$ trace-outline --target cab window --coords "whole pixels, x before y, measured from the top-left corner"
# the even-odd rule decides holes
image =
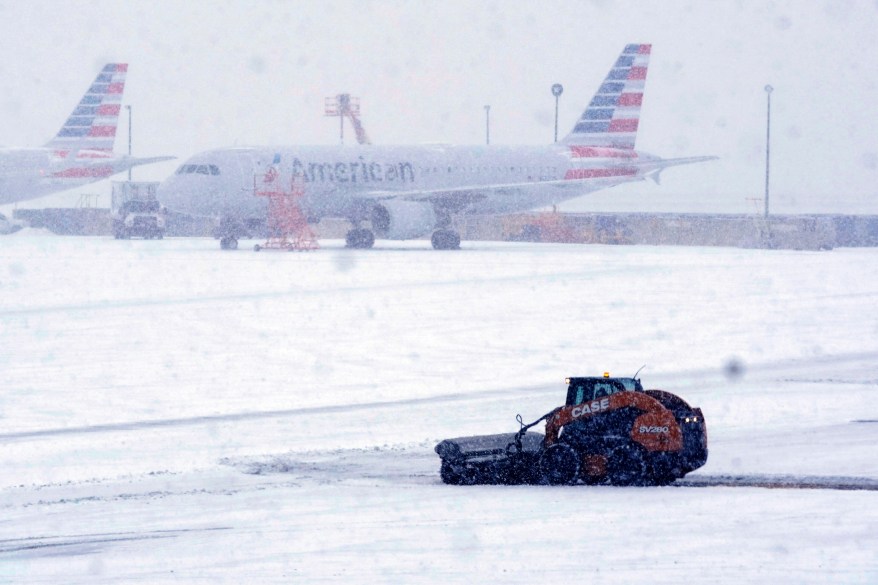
[[[581,404],[609,396],[616,393],[628,390],[619,380],[599,379],[586,379],[572,384],[568,390],[568,405]],[[632,385],[631,390],[634,389],[632,379]]]
[[[636,380],[632,378],[620,378],[616,380],[618,380],[622,385],[626,391],[634,391],[638,389]]]
[[[608,381],[600,381],[595,383],[594,388],[593,395],[593,399],[609,396],[617,391],[616,385],[612,382]]]

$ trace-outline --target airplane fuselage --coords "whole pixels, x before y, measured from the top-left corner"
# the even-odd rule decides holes
[[[58,151],[53,148],[28,148],[0,149],[0,205],[8,203],[30,199],[96,182],[127,170],[137,165],[166,160],[174,157],[137,158],[122,156],[115,156],[111,153],[95,152],[81,150],[77,153]]]
[[[159,199],[171,210],[203,216],[265,217],[266,199],[257,195],[269,182],[290,185],[295,180],[302,189],[301,208],[311,218],[331,217],[356,218],[362,206],[403,195],[411,202],[432,202],[431,193],[446,192],[440,204],[450,212],[478,214],[515,212],[553,204],[608,186],[643,178],[642,168],[625,163],[636,160],[642,164],[655,157],[632,151],[560,146],[541,147],[521,146],[367,146],[240,147],[208,151],[192,157],[159,187]]]
[[[0,204],[38,197],[55,192],[80,186],[108,177],[115,172],[111,164],[96,164],[92,161],[87,165],[73,158],[58,157],[52,149],[44,148],[19,148],[15,149],[0,149]]]
[[[127,71],[127,64],[111,63],[104,66],[55,136],[41,147],[27,148],[0,148],[0,205],[34,198],[95,182],[142,164],[167,160],[174,157],[135,158],[130,156],[114,156],[113,149]]]
[[[559,143],[548,146],[273,146],[213,150],[193,156],[160,185],[158,196],[164,205],[174,211],[220,219],[217,232],[222,249],[236,249],[238,236],[250,235],[246,227],[266,218],[270,209],[274,218],[287,202],[270,206],[266,200],[287,191],[295,195],[300,209],[311,222],[328,216],[350,219],[353,228],[346,235],[347,247],[371,248],[376,237],[391,239],[409,239],[432,233],[431,241],[435,249],[458,249],[461,240],[452,223],[453,214],[506,214],[545,207],[601,189],[650,177],[656,180],[666,167],[704,161],[714,157],[664,159],[636,151],[635,146],[651,44],[628,44],[624,48],[570,133]],[[278,232],[292,228],[275,218],[271,229]]]

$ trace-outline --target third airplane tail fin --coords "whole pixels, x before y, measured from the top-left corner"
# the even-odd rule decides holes
[[[562,140],[562,144],[627,149],[634,150],[647,71],[651,48],[651,44],[630,44],[626,46],[572,131]]]
[[[58,133],[46,146],[55,150],[57,156],[65,158],[69,155],[91,158],[110,158],[112,153],[127,71],[127,64],[106,64],[102,70]]]

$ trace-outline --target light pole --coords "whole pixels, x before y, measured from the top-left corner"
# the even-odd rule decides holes
[[[128,156],[131,157],[132,153],[132,105],[126,105],[125,107],[128,112]],[[128,173],[128,181],[131,182],[132,178],[132,170],[129,166]]]
[[[490,110],[491,106],[489,104],[484,106],[486,117],[486,145],[490,145]]]
[[[554,142],[557,143],[558,137],[558,120],[559,98],[563,92],[563,86],[557,83],[552,85],[551,89],[552,93],[555,98],[555,113],[554,136]]]
[[[344,145],[344,136],[343,132],[344,126],[344,114],[350,107],[351,100],[349,94],[339,94],[338,99],[339,107],[341,112],[340,119],[340,139],[341,145]]]
[[[767,95],[767,115],[766,138],[766,151],[765,178],[764,215],[767,219],[769,215],[769,182],[770,160],[770,125],[771,103],[771,94],[774,88],[770,85],[766,85],[764,89]]]

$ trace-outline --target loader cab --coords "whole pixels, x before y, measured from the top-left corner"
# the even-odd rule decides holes
[[[620,392],[633,391],[644,391],[639,379],[633,378],[587,377],[570,377],[568,381],[568,388],[566,405],[571,406],[585,403],[600,399]]]

